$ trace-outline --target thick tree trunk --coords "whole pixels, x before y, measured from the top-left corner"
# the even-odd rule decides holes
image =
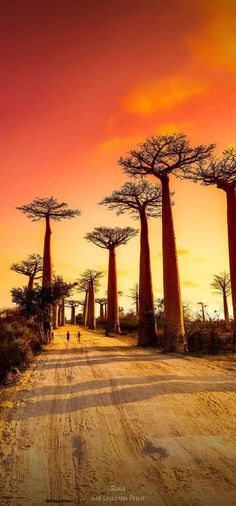
[[[56,329],[57,327],[57,305],[53,305],[52,308],[52,319],[53,329]]]
[[[61,302],[58,306],[57,321],[57,325],[60,326],[61,326]]]
[[[155,322],[153,297],[152,280],[151,273],[150,254],[148,234],[148,225],[145,210],[140,213],[141,224],[140,243],[140,261],[139,284],[139,314],[138,337],[138,346],[157,346],[157,341]]]
[[[75,310],[75,306],[71,306],[71,324],[74,325],[76,324],[76,319]]]
[[[65,325],[65,300],[66,299],[62,298],[61,307],[60,321],[60,325],[63,326]]]
[[[95,313],[95,306],[94,289],[94,285],[93,281],[90,281],[89,283],[88,298],[88,316],[87,325],[89,329],[94,329],[96,328]]]
[[[233,325],[233,352],[236,348],[236,203],[235,188],[232,188],[227,191],[227,211],[228,233],[228,237],[229,259],[230,268],[231,290],[232,295],[233,317],[234,322]]]
[[[106,320],[107,317],[107,304],[105,304],[104,307],[104,316]]]
[[[224,317],[227,330],[229,327],[230,322],[229,315],[228,305],[227,296],[225,290],[223,290],[223,303],[224,313]]]
[[[30,276],[29,277],[28,286],[28,290],[32,291],[33,290],[34,280],[34,275]]]
[[[177,256],[173,220],[168,176],[164,176],[161,178],[162,188],[162,232],[163,254],[163,273],[164,293],[165,315],[165,329],[164,333],[165,347],[165,352],[181,352],[186,351],[187,346],[184,329],[183,312],[181,299],[179,277]]]
[[[103,320],[104,318],[104,311],[103,304],[100,304],[100,319]]]
[[[44,288],[51,287],[52,285],[52,272],[51,251],[51,235],[50,220],[49,216],[46,216],[46,227],[44,243],[43,264],[43,270],[42,285]]]
[[[116,263],[116,256],[115,247],[109,249],[109,256],[108,279],[108,293],[107,316],[107,332],[120,333],[119,315],[118,298],[117,282]]]
[[[139,295],[137,291],[135,299],[136,315],[137,319],[139,316]]]
[[[85,295],[83,310],[83,325],[86,326],[87,326],[88,312],[88,290],[86,290]]]

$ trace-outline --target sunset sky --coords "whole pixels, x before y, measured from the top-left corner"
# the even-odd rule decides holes
[[[1,189],[0,306],[11,304],[10,288],[25,284],[25,277],[9,271],[10,263],[22,260],[31,252],[42,253],[44,223],[33,223],[14,208],[37,197],[52,195],[83,211],[81,216],[73,220],[53,224],[52,246],[54,269],[68,281],[75,280],[85,268],[102,269],[105,274],[99,293],[102,297],[106,288],[107,252],[85,241],[83,236],[97,226],[139,226],[128,216],[116,217],[114,213],[96,205],[100,200],[127,180],[116,160],[149,135],[182,131],[188,134],[193,144],[217,142],[217,152],[236,143],[236,4],[234,0],[171,0],[164,2],[157,0],[8,0],[1,3],[1,103],[0,126]],[[171,186],[175,193],[174,214],[183,301],[189,302],[195,310],[199,300],[208,304],[211,311],[221,307],[221,297],[211,293],[209,285],[213,274],[229,269],[228,262],[225,194],[219,190],[177,180],[173,176]],[[124,294],[119,303],[126,307],[130,305],[129,290],[138,279],[139,237],[117,250],[119,288]],[[150,222],[150,236],[154,292],[155,296],[162,297],[161,221],[153,218]]]

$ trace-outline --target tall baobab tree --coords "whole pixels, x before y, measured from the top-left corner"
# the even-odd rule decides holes
[[[126,244],[129,240],[137,234],[136,230],[130,227],[122,228],[117,227],[115,228],[98,227],[86,235],[87,240],[102,248],[108,249],[109,253],[108,280],[108,287],[107,292],[108,296],[107,313],[107,332],[120,333],[118,298],[117,281],[116,260],[116,249],[118,246]]]
[[[165,346],[165,351],[172,352],[186,350],[187,345],[184,328],[183,314],[180,289],[179,275],[175,237],[173,220],[169,182],[169,177],[171,173],[177,175],[181,170],[190,167],[195,167],[209,159],[209,157],[214,147],[214,145],[191,147],[189,141],[185,135],[180,133],[174,133],[176,134],[151,137],[135,149],[130,151],[127,157],[120,158],[119,163],[128,174],[134,176],[153,176],[160,180],[162,188],[162,234],[163,256],[163,276],[165,308],[165,330],[164,334]]]
[[[139,279],[139,314],[138,337],[138,345],[143,346],[155,346],[157,342],[155,324],[152,281],[148,229],[148,218],[152,217],[156,218],[161,216],[162,198],[161,187],[150,183],[146,181],[142,180],[138,183],[130,182],[125,183],[119,190],[115,191],[109,196],[104,198],[101,204],[107,205],[110,210],[115,210],[118,215],[127,212],[136,219],[140,218],[140,256]]]
[[[80,283],[83,285],[87,285],[88,286],[87,313],[87,320],[86,324],[88,328],[92,330],[96,328],[95,309],[95,291],[99,284],[99,281],[103,274],[101,271],[99,271],[87,269],[82,275],[80,279]]]
[[[107,298],[97,298],[96,297],[95,302],[99,304],[100,308],[100,319],[103,320],[105,316],[105,314],[104,310],[105,306],[107,303]]]
[[[199,181],[205,186],[214,185],[219,189],[224,191],[226,195],[227,207],[228,244],[229,255],[230,275],[234,324],[233,325],[233,350],[236,350],[236,267],[235,269],[236,263],[236,151],[233,147],[224,151],[221,158],[213,157],[207,165],[201,165],[200,167],[185,169],[184,176],[196,182]]]
[[[76,300],[67,300],[65,305],[71,309],[71,325],[76,325],[76,307],[78,307],[80,303]]]
[[[221,273],[213,276],[213,280],[211,284],[210,285],[214,290],[216,293],[220,293],[223,297],[223,302],[224,316],[226,327],[229,328],[230,321],[229,317],[228,302],[227,298],[231,293],[231,288],[230,275],[224,271],[224,272]]]
[[[37,274],[42,272],[43,268],[43,260],[41,256],[37,254],[31,254],[24,260],[20,263],[13,263],[10,268],[12,270],[16,272],[27,276],[28,278],[28,289],[31,290],[33,289],[34,281],[38,279],[42,278],[42,275],[36,277]]]
[[[45,218],[46,229],[44,242],[43,265],[43,270],[42,287],[47,288],[52,286],[52,273],[51,250],[51,226],[50,224],[51,220],[60,221],[63,219],[69,219],[80,215],[80,211],[77,209],[74,210],[69,208],[67,204],[59,201],[53,197],[46,198],[36,198],[30,203],[16,208],[22,212],[33,221],[38,221]]]

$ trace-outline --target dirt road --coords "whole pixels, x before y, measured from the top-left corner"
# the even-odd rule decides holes
[[[195,358],[161,355],[156,350],[137,349],[129,338],[110,338],[82,330],[81,345],[73,335],[68,344],[65,338],[67,327],[57,332],[54,340],[23,375],[19,384],[1,393],[0,428],[2,432],[0,456],[0,506],[39,506],[49,504],[91,505],[100,503],[154,506],[170,505],[177,506],[236,506],[236,392],[235,370],[224,368],[219,364]],[[77,327],[69,327],[70,331],[76,333]]]

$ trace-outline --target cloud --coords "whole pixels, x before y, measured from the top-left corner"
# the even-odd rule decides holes
[[[209,65],[214,66],[231,69],[232,70],[236,69],[236,60],[235,56],[236,52],[236,5],[235,0],[201,0],[202,9],[206,12],[208,18],[202,30],[196,36],[189,38],[189,43],[196,56]]]
[[[191,253],[191,251],[186,249],[178,249],[177,252],[178,255],[186,255]]]
[[[90,163],[92,167],[97,167],[106,162],[114,161],[116,162],[119,157],[124,153],[143,140],[143,135],[135,135],[126,137],[116,136],[112,137],[98,144],[97,148],[94,152],[90,159]]]
[[[177,251],[177,255],[179,256],[186,255],[191,253],[191,250],[183,249],[178,249]],[[154,258],[158,258],[163,256],[163,254],[161,250],[160,252],[156,253],[158,254],[154,256]]]
[[[186,280],[182,282],[182,285],[186,288],[195,288],[199,285],[194,282],[187,280]]]
[[[206,83],[190,77],[176,74],[164,79],[147,83],[140,87],[130,91],[123,101],[122,106],[126,111],[144,116],[149,116],[159,110],[170,109],[182,103],[187,101],[194,96],[201,95],[206,91]]]

